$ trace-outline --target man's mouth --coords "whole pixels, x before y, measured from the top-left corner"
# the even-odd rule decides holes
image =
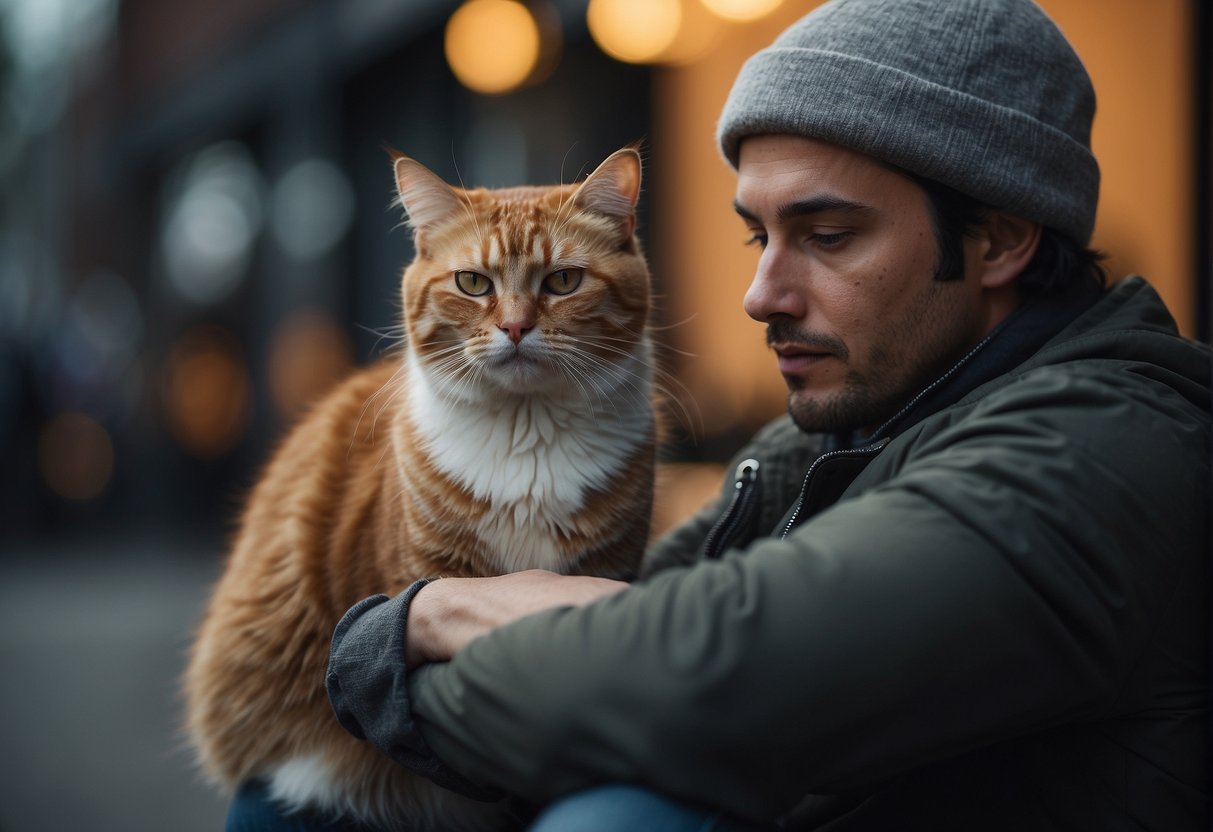
[[[797,375],[810,369],[815,365],[835,356],[831,353],[795,344],[776,344],[771,347],[776,354],[779,371],[785,375]]]

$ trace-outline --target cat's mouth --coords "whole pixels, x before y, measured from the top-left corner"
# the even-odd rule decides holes
[[[493,356],[489,361],[493,366],[501,368],[518,367],[529,367],[539,365],[541,362],[539,357],[523,351],[522,349],[517,348],[509,352]]]
[[[503,383],[514,389],[536,389],[549,385],[553,375],[550,361],[543,356],[541,351],[514,348],[491,355],[486,362],[499,384]]]

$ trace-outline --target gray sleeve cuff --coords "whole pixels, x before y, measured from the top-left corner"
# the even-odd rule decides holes
[[[413,719],[407,685],[405,655],[407,614],[410,601],[429,580],[420,580],[395,597],[376,595],[360,601],[343,616],[334,631],[325,683],[331,705],[339,723],[355,737],[367,740],[394,761],[441,786],[469,797],[488,801],[500,799],[504,794],[472,783],[443,764],[424,741]]]

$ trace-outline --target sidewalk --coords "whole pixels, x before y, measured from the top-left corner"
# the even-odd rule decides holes
[[[0,764],[0,832],[217,832],[223,826],[224,802],[196,775],[178,732],[181,711],[177,687],[192,627],[221,558],[217,551],[189,551],[189,544],[144,541],[125,544],[105,543],[88,552],[83,545],[0,551]]]

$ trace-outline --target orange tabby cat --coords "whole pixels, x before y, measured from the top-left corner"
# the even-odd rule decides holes
[[[287,807],[321,807],[395,828],[491,829],[497,809],[458,797],[410,774],[343,730],[330,711],[323,684],[332,629],[349,606],[374,593],[396,594],[420,576],[487,575],[530,568],[621,577],[634,574],[647,537],[653,477],[654,419],[650,405],[649,274],[634,233],[641,159],[630,147],[614,153],[580,185],[467,190],[451,187],[417,162],[394,153],[397,188],[415,235],[417,255],[402,277],[405,350],[342,383],[290,434],[251,495],[233,550],[201,624],[185,678],[188,730],[208,773],[229,786],[260,777]]]

